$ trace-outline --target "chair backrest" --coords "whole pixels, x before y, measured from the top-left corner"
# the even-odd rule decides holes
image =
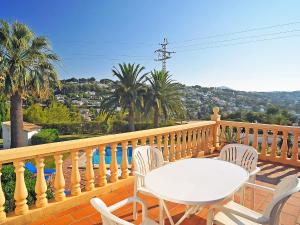
[[[141,174],[145,175],[149,172],[154,169],[162,166],[163,164],[163,156],[160,150],[154,147],[148,146],[142,146],[135,148],[133,154],[134,165],[135,171],[139,172]]]
[[[148,146],[142,146],[135,148],[133,151],[133,155],[134,167],[135,171],[143,175],[145,175],[149,172],[154,169],[162,166],[164,161],[162,153],[160,150],[154,147]],[[138,187],[142,186],[144,185],[144,181],[140,179],[138,179],[139,182]]]
[[[248,171],[249,172],[251,172],[255,170],[257,166],[258,156],[256,149],[251,146],[242,144],[228,144],[223,147],[220,152],[220,159],[226,161],[236,164],[242,167]]]
[[[272,200],[268,207],[266,209],[263,215],[265,218],[269,218],[270,222],[268,223],[276,225],[279,224],[280,214],[281,210],[285,203],[291,195],[299,191],[300,191],[300,180],[297,175],[286,176],[288,177],[283,178],[281,182],[276,186],[275,192]]]
[[[100,199],[98,198],[94,198],[90,201],[92,205],[101,215],[103,225],[135,225],[133,224],[122,219],[121,219],[110,212],[108,208],[104,202]]]

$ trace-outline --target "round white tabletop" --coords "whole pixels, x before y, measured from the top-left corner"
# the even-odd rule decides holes
[[[222,160],[203,158],[194,158],[190,159],[181,160],[174,162],[153,170],[146,175],[145,180],[145,187],[159,198],[165,200],[181,204],[190,205],[201,205],[212,204],[225,199],[232,195],[236,191],[249,179],[249,174],[246,170],[239,166]]]

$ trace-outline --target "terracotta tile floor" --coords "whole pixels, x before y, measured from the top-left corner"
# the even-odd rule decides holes
[[[67,210],[51,216],[43,220],[37,221],[31,225],[73,225],[77,224],[84,225],[96,225],[101,224],[101,217],[88,203],[87,204]],[[257,177],[257,183],[269,186],[274,186],[285,176],[298,173],[300,176],[300,168],[291,167],[287,167],[279,164],[275,164],[267,162],[260,162],[259,164],[261,171]],[[288,201],[284,207],[281,214],[281,225],[293,225],[295,224],[300,225],[300,193],[295,193]],[[130,196],[133,194],[133,187],[131,184],[130,186],[126,186],[108,194],[100,196],[108,205],[110,205]],[[271,200],[272,196],[266,192],[256,190],[255,193],[255,204],[254,209],[257,211],[262,212]],[[149,217],[156,219],[158,218],[159,209],[157,200],[151,197],[141,196],[148,206]],[[185,220],[182,224],[187,225],[198,224],[196,225],[206,224],[206,218],[208,209],[204,208],[200,213]],[[139,225],[141,219],[140,214],[137,221],[132,221],[132,206],[130,205],[115,212],[118,216]],[[183,215],[185,207],[184,206],[171,203],[167,203],[175,222]],[[250,190],[246,190],[246,194],[245,205],[249,207],[253,204]],[[170,222],[166,220],[166,225]]]

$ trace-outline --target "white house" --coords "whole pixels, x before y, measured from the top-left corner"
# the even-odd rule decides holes
[[[24,122],[23,125],[23,134],[24,136],[23,141],[23,145],[26,146],[31,145],[31,138],[34,134],[38,133],[41,129],[41,126],[36,125],[31,123]],[[3,148],[5,149],[10,148],[11,142],[11,130],[10,121],[5,121],[7,122],[2,122],[2,128],[3,144]]]

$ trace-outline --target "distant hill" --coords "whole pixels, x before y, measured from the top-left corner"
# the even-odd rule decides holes
[[[184,99],[188,114],[189,118],[197,118],[201,119],[208,118],[211,113],[213,106],[219,106],[223,114],[233,113],[234,112],[243,110],[248,111],[263,112],[271,105],[278,105],[283,108],[296,115],[300,113],[300,91],[288,92],[255,92],[237,91],[232,89],[217,87],[202,87],[197,85],[195,86],[184,86],[185,94]]]
[[[263,112],[271,105],[277,105],[295,115],[300,114],[300,91],[288,92],[255,92],[237,91],[225,86],[217,87],[203,87],[198,85],[190,86],[182,85],[184,92],[182,97],[186,107],[189,119],[208,119],[214,106],[220,107],[222,115],[227,114],[243,110],[248,111]],[[93,78],[75,78],[67,79],[63,81],[64,86],[62,90],[57,90],[56,93],[57,99],[70,105],[72,103],[78,103],[80,107],[93,108],[97,108],[100,106],[100,102],[108,87],[107,86],[105,80],[97,81]]]

